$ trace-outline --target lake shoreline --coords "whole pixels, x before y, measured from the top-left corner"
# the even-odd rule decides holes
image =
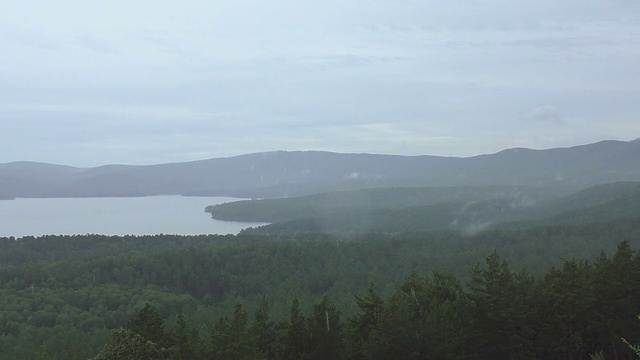
[[[236,234],[246,228],[264,225],[264,223],[223,221],[213,219],[203,209],[209,205],[240,200],[236,198],[222,197],[202,197],[175,195],[156,195],[158,196],[118,197],[31,198],[16,198],[11,201],[0,201],[0,237],[14,237],[55,235],[76,235],[93,234],[116,235],[149,235],[162,234],[189,235],[214,234]]]

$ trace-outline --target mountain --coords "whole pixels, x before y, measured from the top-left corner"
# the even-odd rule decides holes
[[[92,168],[78,168],[60,165],[26,162],[0,163],[0,198],[30,197],[144,196],[169,194],[268,198],[297,196],[324,192],[381,187],[416,186],[506,186],[549,187],[579,189],[603,183],[640,180],[640,141],[623,142],[610,140],[582,146],[544,150],[511,149],[492,154],[465,158],[453,157],[380,155],[372,154],[345,154],[313,151],[271,152],[189,162],[139,166],[111,165]]]

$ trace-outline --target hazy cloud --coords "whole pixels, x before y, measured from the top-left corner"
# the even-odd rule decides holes
[[[555,124],[563,123],[564,119],[562,114],[555,106],[547,105],[534,108],[527,113],[524,117],[524,120],[528,121],[548,123],[557,123]]]
[[[0,50],[4,56],[0,74],[0,162],[26,159],[83,165],[179,161],[260,151],[308,149],[337,151],[468,156],[497,151],[510,146],[541,147],[567,146],[610,138],[631,140],[640,134],[640,66],[640,3],[636,1],[587,2],[519,1],[320,1],[188,1],[180,3],[144,0],[132,3],[119,0],[101,3],[67,0],[57,3],[31,0],[5,3],[0,14]]]

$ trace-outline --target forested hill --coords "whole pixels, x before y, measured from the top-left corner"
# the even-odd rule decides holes
[[[280,233],[309,233],[322,232],[336,234],[350,234],[374,231],[393,233],[411,231],[453,230],[468,233],[500,227],[533,227],[546,224],[596,222],[637,218],[640,204],[640,182],[620,182],[593,186],[564,196],[560,194],[563,190],[554,188],[520,187],[420,187],[366,189],[319,194],[290,198],[236,201],[207,207],[206,211],[218,220],[268,222],[272,224],[244,232],[273,234]]]
[[[640,140],[628,141],[605,141],[581,146],[543,150],[511,149],[492,154],[465,158],[429,156],[405,156],[362,154],[348,154],[308,151],[285,152],[281,151],[189,162],[142,166],[111,165],[93,168],[83,168],[28,162],[0,163],[0,199],[23,197],[139,196],[169,194],[246,197],[283,197],[352,189],[399,186],[546,186],[580,188],[611,182],[640,180]]]

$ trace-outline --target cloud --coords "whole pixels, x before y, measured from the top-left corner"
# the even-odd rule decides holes
[[[260,151],[308,149],[338,151],[467,156],[493,152],[512,146],[541,147],[575,145],[604,137],[637,137],[640,82],[640,2],[589,2],[580,4],[552,1],[384,1],[215,1],[192,0],[160,6],[149,0],[132,3],[121,0],[99,3],[69,0],[57,5],[29,6],[22,2],[9,2],[0,14],[0,47],[4,56],[0,76],[0,141],[9,146],[0,153],[0,162],[29,158],[79,164],[163,162]],[[581,124],[580,128],[550,124]],[[73,151],[79,142],[85,151]]]
[[[78,36],[73,39],[75,44],[80,47],[87,50],[107,54],[116,55],[120,53],[117,47],[108,41],[95,37]]]
[[[554,106],[548,105],[544,105],[532,109],[523,116],[523,119],[526,121],[540,123],[546,123],[561,124],[565,122],[563,114]]]

